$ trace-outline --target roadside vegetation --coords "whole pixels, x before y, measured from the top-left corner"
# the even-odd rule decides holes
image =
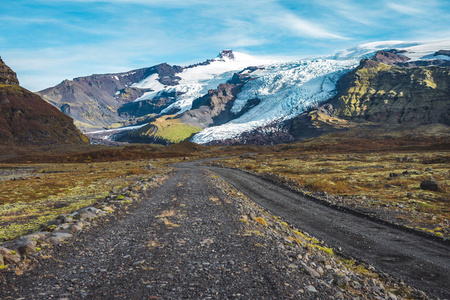
[[[136,161],[127,161],[92,163],[55,163],[18,165],[14,164],[0,164],[0,241],[9,240],[32,231],[38,230],[40,226],[55,218],[60,214],[69,213],[80,208],[91,205],[97,201],[107,196],[111,189],[124,187],[141,178],[164,173],[170,170],[158,161],[151,161],[140,160]],[[19,172],[25,168],[26,172]]]
[[[380,217],[388,221],[425,231],[441,237],[449,237],[450,207],[450,178],[449,174],[450,160],[450,153],[446,151],[407,151],[356,153],[346,152],[338,153],[306,152],[292,149],[288,150],[256,155],[245,155],[228,159],[223,161],[224,166],[242,169],[263,175],[267,175],[292,184],[308,194],[317,194],[326,198],[332,203],[349,207],[373,215]],[[421,189],[421,182],[430,179],[431,176],[439,185],[439,191],[434,191]]]

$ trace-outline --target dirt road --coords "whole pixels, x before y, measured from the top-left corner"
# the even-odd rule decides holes
[[[448,244],[441,243],[360,217],[327,207],[252,175],[237,170],[208,167],[214,172],[219,175],[252,200],[303,230],[325,241],[330,245],[336,248],[342,248],[344,253],[372,265],[378,269],[401,279],[410,284],[439,297],[450,298],[450,248]]]

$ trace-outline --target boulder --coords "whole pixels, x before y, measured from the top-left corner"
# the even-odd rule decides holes
[[[100,210],[102,209],[100,209],[93,207],[85,207],[87,208],[80,209],[79,212],[81,213],[90,212],[96,214],[97,214],[102,211]]]
[[[420,187],[422,190],[439,191],[440,189],[440,185],[439,187],[438,181],[437,183],[433,177],[430,177],[430,179],[422,181],[420,185]]]
[[[340,273],[334,273],[333,276],[333,281],[335,285],[342,288],[347,286],[348,284],[348,278],[344,275]]]
[[[321,277],[320,273],[315,270],[312,268],[303,263],[301,265],[301,269],[303,269],[305,273],[306,273],[310,276],[312,277],[319,278]]]
[[[53,244],[58,244],[62,242],[64,240],[68,238],[72,237],[72,234],[68,233],[63,233],[58,232],[54,233],[51,233],[53,234],[49,237],[48,241]]]
[[[70,228],[70,231],[74,234],[79,232],[83,229],[79,226],[77,225],[72,225]]]
[[[38,232],[35,233],[34,233],[24,236],[24,238],[25,238],[39,242],[42,241],[44,241],[46,237],[46,235],[42,233]],[[44,232],[47,234],[48,234],[48,232]]]
[[[3,257],[4,263],[9,264],[16,264],[20,262],[21,260],[20,256],[16,253],[14,253],[10,250],[4,247],[0,247],[0,255]]]
[[[37,242],[35,241],[29,241],[28,243],[21,245],[17,248],[18,253],[22,256],[25,257],[37,252],[36,248]]]
[[[97,216],[94,212],[88,211],[84,211],[86,212],[81,213],[80,218],[79,216],[80,220],[89,222],[90,221],[97,217]]]

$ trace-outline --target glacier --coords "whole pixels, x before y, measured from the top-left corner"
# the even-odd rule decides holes
[[[247,83],[237,97],[231,111],[236,114],[244,107],[248,100],[256,98],[260,100],[259,104],[240,117],[220,126],[210,127],[201,131],[192,138],[193,142],[202,144],[217,140],[234,138],[245,132],[261,127],[276,121],[280,121],[292,118],[303,112],[307,109],[323,102],[334,96],[338,79],[345,73],[359,65],[359,59],[334,60],[328,59],[307,60],[269,65],[263,70],[256,73],[258,78]]]
[[[174,86],[165,86],[159,83],[157,74],[151,75],[140,82],[133,85],[133,87],[142,88],[153,89],[134,101],[139,101],[153,99],[159,96],[164,92],[168,93],[175,92],[182,93],[177,99],[177,101],[162,111],[161,114],[165,114],[177,108],[179,114],[190,109],[194,100],[207,94],[208,90],[217,88],[219,84],[223,83],[232,78],[233,74],[242,70],[250,66],[268,65],[277,61],[275,60],[261,58],[238,52],[233,52],[233,59],[221,54],[216,58],[212,60],[208,64],[189,67],[183,70],[183,72],[175,74],[181,78],[178,85]]]

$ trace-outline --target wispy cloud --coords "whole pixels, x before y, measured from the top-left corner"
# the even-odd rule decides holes
[[[316,39],[346,39],[339,35],[333,33],[323,28],[319,25],[303,19],[294,15],[295,14],[287,13],[285,14],[281,14],[271,19],[272,24],[278,24],[285,29],[289,31],[294,35],[298,37],[304,37]]]
[[[164,62],[181,64],[210,58],[223,48],[233,48],[245,52],[268,55],[301,55],[328,54],[334,51],[371,41],[395,39],[408,40],[433,36],[437,39],[448,36],[448,20],[450,16],[450,2],[446,0],[384,0],[377,1],[365,0],[285,0],[224,0],[220,1],[200,0],[15,0],[3,5],[0,14],[2,29],[0,36],[0,55],[17,71],[22,84],[33,90],[38,90],[58,83],[64,79],[95,73],[118,72]]]
[[[413,7],[410,5],[404,5],[396,3],[389,3],[388,2],[387,7],[400,13],[413,16],[423,14],[425,10],[417,8]]]
[[[15,23],[24,25],[31,24],[57,24],[61,23],[61,20],[53,18],[44,18],[36,17],[16,16],[1,16],[0,14],[0,21],[7,22]]]

